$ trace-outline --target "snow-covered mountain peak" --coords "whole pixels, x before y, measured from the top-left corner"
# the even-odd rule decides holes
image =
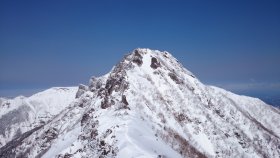
[[[144,64],[149,65],[151,68],[156,69],[161,66],[159,62],[169,63],[167,64],[169,65],[162,65],[165,66],[176,66],[181,65],[176,58],[174,58],[171,54],[166,51],[160,52],[162,51],[157,50],[153,50],[146,48],[139,48],[134,50],[133,51],[133,52],[126,56],[125,56],[124,60],[131,62],[141,67],[143,63]],[[147,67],[143,66],[142,68],[148,68],[148,65]]]
[[[130,158],[135,157],[170,157],[174,158],[181,157],[280,157],[280,110],[267,105],[258,99],[237,95],[216,87],[204,85],[189,71],[182,66],[170,53],[147,49],[138,48],[127,55],[106,75],[99,77],[92,77],[88,85],[80,85],[74,101],[49,122],[43,125],[43,128],[37,128],[28,132],[27,136],[21,137],[0,148],[0,156],[13,155],[19,157],[124,157]]]
[[[130,54],[126,55],[120,63],[116,65],[112,71],[112,73],[117,72],[121,71],[119,70],[125,71],[135,69],[148,73],[152,72],[154,73],[158,73],[155,71],[169,71],[172,73],[185,73],[192,77],[192,78],[196,78],[195,77],[189,70],[185,69],[181,63],[174,57],[169,53],[166,51],[160,52],[162,51],[157,50],[153,50],[146,48],[140,48],[133,50]]]
[[[94,81],[89,85],[94,85],[92,92],[97,93],[94,106],[94,110],[99,109],[107,110],[97,114],[93,114],[94,118],[98,118],[100,125],[106,124],[105,120],[117,119],[106,128],[112,130],[112,127],[122,126],[123,134],[114,136],[131,145],[129,146],[123,146],[121,149],[117,148],[121,156],[134,157],[132,153],[128,154],[127,150],[137,150],[139,145],[145,145],[138,142],[141,140],[135,140],[135,144],[130,144],[128,139],[134,139],[136,133],[140,135],[147,135],[135,127],[135,124],[142,124],[140,120],[154,123],[144,123],[148,131],[153,128],[154,133],[159,136],[167,144],[175,141],[179,147],[171,147],[170,153],[166,153],[159,149],[153,148],[158,154],[159,150],[170,157],[176,157],[172,150],[179,152],[183,157],[194,156],[208,156],[206,157],[219,156],[240,155],[240,151],[244,149],[248,150],[248,154],[243,154],[256,156],[263,153],[254,152],[261,149],[254,147],[253,143],[245,143],[248,147],[244,147],[243,141],[253,139],[250,134],[254,133],[254,128],[261,127],[265,131],[271,134],[275,138],[279,138],[279,125],[267,122],[280,122],[275,118],[279,118],[279,113],[274,113],[275,109],[266,106],[262,101],[247,97],[241,97],[215,87],[209,87],[204,85],[189,71],[182,66],[170,53],[151,50],[149,49],[135,49],[132,53],[128,55],[105,76]],[[221,140],[214,135],[220,130],[231,133],[232,134],[225,134],[229,137],[243,133],[241,146],[236,145],[234,150],[228,150],[231,147],[224,144],[231,143],[230,140]],[[265,152],[272,152],[269,154],[277,154],[277,144],[275,141],[271,151],[268,147]],[[251,129],[237,125],[243,121],[250,122]],[[260,117],[265,115],[271,111],[274,115],[267,120]],[[176,136],[180,136],[175,140],[169,137]],[[244,134],[242,130],[249,130],[250,132]],[[151,155],[151,151],[145,148],[145,151]],[[118,121],[118,117],[122,117],[122,121]],[[136,155],[140,153],[147,156],[139,151],[135,153]],[[261,137],[256,132],[255,137]],[[273,129],[271,133],[266,129]],[[159,142],[145,141],[152,142],[158,145]],[[128,131],[134,131],[133,135]],[[226,131],[224,126],[229,127]],[[239,123],[235,124],[237,118]],[[126,123],[123,127],[124,119]],[[222,150],[227,150],[226,154]],[[152,125],[157,122],[158,125]],[[116,147],[121,144],[115,144]],[[218,135],[222,136],[223,132]],[[208,132],[212,130],[212,134]]]

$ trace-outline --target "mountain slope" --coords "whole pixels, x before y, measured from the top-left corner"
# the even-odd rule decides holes
[[[58,114],[64,109],[75,99],[75,95],[77,91],[77,87],[69,87],[65,88],[52,88],[39,93],[33,95],[29,97],[20,96],[13,99],[9,99],[1,98],[0,107],[1,108],[0,115],[0,147],[5,145],[9,141],[18,136],[34,128],[42,125],[52,119],[56,115]]]
[[[257,99],[244,96],[239,96],[219,88],[202,84],[191,72],[186,69],[169,53],[145,49],[137,49],[128,55],[107,74],[97,78],[91,78],[89,86],[80,86],[77,95],[77,99],[58,115],[40,129],[21,140],[16,142],[9,146],[5,146],[0,149],[0,155],[7,157],[128,157],[212,157],[280,157],[280,113],[279,109],[274,108]]]

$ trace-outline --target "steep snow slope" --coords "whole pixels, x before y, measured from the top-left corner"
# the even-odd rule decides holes
[[[2,98],[0,102],[0,147],[4,145],[9,141],[25,132],[26,132],[34,128],[42,125],[46,122],[53,118],[53,116],[57,115],[71,103],[75,99],[75,95],[77,91],[77,87],[57,88],[53,88],[40,92],[29,97],[20,96],[13,99],[8,99]]]
[[[0,149],[0,156],[11,157],[118,157],[144,157],[169,157],[173,158],[182,157],[280,157],[280,110],[266,104],[258,99],[237,95],[216,87],[203,85],[191,72],[187,70],[169,53],[145,49],[137,49],[128,55],[106,75],[98,78],[91,78],[88,86],[80,86],[77,95],[77,99],[51,121],[27,137],[19,140],[14,140]]]

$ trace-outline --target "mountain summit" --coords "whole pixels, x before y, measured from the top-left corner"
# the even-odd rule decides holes
[[[0,157],[108,157],[130,158],[135,157],[141,157],[145,158],[152,157],[165,158],[190,157],[194,158],[215,157],[280,157],[280,110],[264,103],[258,99],[244,96],[240,96],[219,88],[202,84],[191,72],[185,69],[170,53],[147,49],[135,49],[132,53],[126,56],[106,75],[99,77],[92,77],[88,86],[80,85],[76,95],[76,99],[58,114],[48,121],[33,129],[22,134],[4,145],[0,149]]]

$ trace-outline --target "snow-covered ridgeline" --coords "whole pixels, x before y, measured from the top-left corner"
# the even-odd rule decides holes
[[[62,112],[36,132],[25,138],[20,144],[14,143],[10,147],[0,148],[0,155],[5,155],[35,157],[108,157],[176,157],[279,157],[280,153],[280,113],[279,109],[274,108],[257,99],[244,96],[240,96],[219,88],[202,84],[191,72],[183,67],[170,53],[147,49],[136,49],[128,55],[107,74],[97,78],[91,78],[88,86],[80,86],[77,94],[78,98],[68,105]]]
[[[77,91],[77,87],[54,87],[38,93],[33,95],[29,97],[20,96],[13,99],[4,99],[1,101],[0,108],[0,147],[5,145],[9,141],[25,132],[26,132],[34,128],[42,125],[51,120],[54,116],[58,114],[68,106],[74,100]]]

